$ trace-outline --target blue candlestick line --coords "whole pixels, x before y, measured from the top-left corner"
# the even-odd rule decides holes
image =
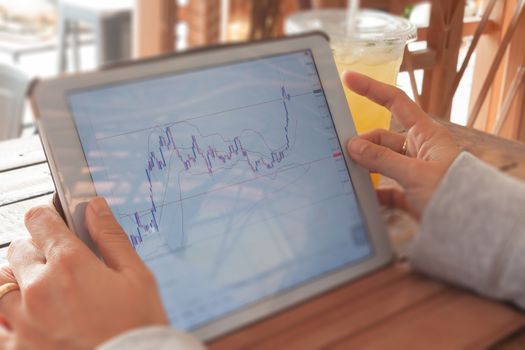
[[[236,136],[227,146],[225,151],[218,150],[215,146],[201,147],[195,135],[191,136],[191,146],[188,153],[178,146],[172,133],[172,126],[165,127],[158,139],[158,149],[149,152],[145,172],[149,187],[150,206],[147,210],[134,212],[132,219],[136,228],[136,232],[129,235],[130,240],[135,249],[142,243],[145,236],[159,231],[158,214],[153,192],[153,176],[166,170],[170,167],[169,160],[173,157],[180,162],[184,171],[188,171],[195,167],[199,162],[203,162],[209,175],[213,176],[215,169],[232,161],[244,159],[254,173],[259,172],[264,169],[272,169],[284,160],[287,152],[290,148],[289,129],[289,113],[287,103],[291,98],[283,85],[281,89],[281,94],[285,117],[284,130],[285,143],[281,149],[272,151],[266,156],[250,154],[244,147],[240,136]]]

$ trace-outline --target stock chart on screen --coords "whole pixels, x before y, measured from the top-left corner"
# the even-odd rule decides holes
[[[114,213],[139,255],[152,270],[160,286],[163,301],[172,323],[182,329],[191,329],[264,298],[294,287],[369,256],[371,249],[339,142],[310,50],[259,59],[74,92],[68,99],[97,194],[107,198]]]

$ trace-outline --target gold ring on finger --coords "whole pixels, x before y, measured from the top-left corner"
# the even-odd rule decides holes
[[[16,291],[20,289],[18,284],[16,283],[6,283],[0,286],[0,299],[1,299],[7,294],[13,291]]]
[[[404,142],[401,150],[401,154],[406,155],[408,150],[408,138],[407,140],[406,138]]]

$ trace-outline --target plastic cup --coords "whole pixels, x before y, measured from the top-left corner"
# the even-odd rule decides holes
[[[330,38],[335,61],[340,73],[347,71],[354,71],[391,85],[395,85],[402,61],[406,44],[416,39],[417,33],[417,27],[406,19],[377,11],[367,10],[360,11],[355,17],[355,22],[349,31],[347,20],[347,9],[326,9],[299,12],[289,17],[286,21],[285,30],[287,34],[294,34],[314,30],[324,31]],[[363,97],[359,96],[345,88],[345,92],[358,134],[379,128],[390,129],[391,115],[387,109],[374,103]],[[380,177],[373,177],[374,185],[378,183]]]

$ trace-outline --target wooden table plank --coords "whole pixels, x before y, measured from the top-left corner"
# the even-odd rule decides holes
[[[457,289],[450,288],[426,303],[422,303],[363,332],[339,341],[325,348],[330,349],[428,349],[485,349],[496,343],[500,339],[525,325],[525,316],[510,308],[470,294]]]
[[[23,201],[24,199],[33,198],[52,193],[55,189],[47,163],[34,165],[20,168],[10,171],[0,172],[0,207],[14,202]]]
[[[357,298],[333,309],[325,310],[314,318],[307,319],[277,336],[268,338],[258,343],[253,349],[283,348],[287,347],[299,349],[320,349],[334,340],[353,335],[363,331],[414,305],[424,302],[443,291],[445,286],[426,278],[419,278],[408,273],[406,278],[388,285],[383,288],[374,290],[361,298]]]
[[[498,168],[504,172],[521,180],[525,180],[525,143],[508,140],[496,137],[490,134],[452,124],[447,126],[455,136],[461,145],[468,151],[480,159]]]
[[[10,205],[0,207],[0,247],[7,245],[10,242],[15,239],[27,236],[28,234],[23,222],[25,213],[32,207],[50,203],[52,195],[45,195],[33,199],[20,202]]]
[[[301,323],[305,319],[310,319],[323,312],[328,309],[336,308],[337,306],[345,303],[349,300],[360,297],[367,294],[372,290],[383,288],[388,285],[406,277],[407,269],[405,266],[397,265],[385,268],[363,277],[351,283],[337,288],[311,300],[307,303],[307,307],[303,304],[298,305],[261,321],[248,326],[239,331],[234,332],[209,344],[211,349],[217,350],[222,349],[248,348],[255,342],[262,338],[279,333],[293,325]]]
[[[444,286],[429,279],[409,274],[405,271],[404,276],[380,285],[374,281],[375,274],[363,281],[349,284],[337,291],[341,292],[337,303],[332,303],[335,297],[330,293],[304,303],[296,312],[296,317],[285,319],[272,318],[210,344],[210,349],[262,349],[275,348],[314,349],[319,348],[336,339],[367,329],[371,325],[444,290]],[[387,271],[393,271],[404,268],[397,265],[390,267]],[[317,305],[315,312],[311,309]],[[320,309],[319,305],[325,306]]]
[[[13,169],[46,162],[46,158],[38,136],[31,136],[33,137],[22,138],[0,143],[0,172],[4,172]]]

